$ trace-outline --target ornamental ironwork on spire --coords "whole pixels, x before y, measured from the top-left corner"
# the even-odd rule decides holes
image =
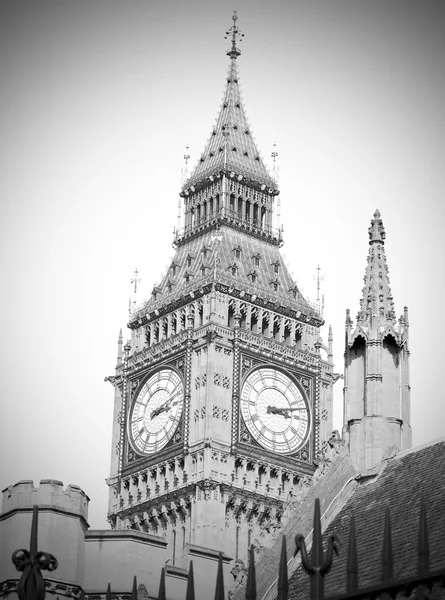
[[[237,42],[243,36],[236,24],[238,18],[236,12],[232,17],[234,25],[226,32],[226,37],[231,36],[231,46],[227,53],[230,58],[230,62],[223,101],[217,119],[205,148],[191,176],[183,186],[181,195],[209,183],[209,178],[219,178],[224,173],[235,179],[247,181],[255,188],[265,190],[274,195],[278,194],[277,185],[269,174],[253,138],[251,130],[247,120],[240,92],[236,60],[241,53],[237,46]]]
[[[368,230],[370,246],[367,261],[367,265],[364,280],[364,286],[362,290],[363,295],[360,304],[360,311],[357,316],[357,322],[363,325],[374,326],[385,326],[396,322],[393,299],[390,287],[388,270],[385,253],[384,244],[386,235],[379,210],[376,210],[371,221],[371,225]]]

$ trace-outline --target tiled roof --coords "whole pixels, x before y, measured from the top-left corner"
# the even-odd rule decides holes
[[[165,303],[172,295],[180,296],[204,284],[216,275],[216,281],[229,284],[264,298],[295,306],[295,310],[302,310],[307,314],[315,314],[315,310],[305,299],[290,275],[277,246],[266,243],[246,233],[224,226],[217,231],[221,238],[217,248],[214,231],[207,231],[197,238],[178,248],[170,267],[159,285],[156,286],[156,298],[152,297],[145,306],[146,311]],[[256,280],[252,282],[252,274],[255,270]],[[259,258],[257,267],[254,258]],[[218,259],[215,273],[215,259]],[[275,290],[274,282],[279,284]],[[235,275],[231,269],[236,268]],[[190,277],[188,283],[186,277]]]
[[[183,189],[195,185],[213,173],[223,170],[231,171],[265,185],[276,190],[276,186],[269,174],[259,153],[246,117],[240,93],[236,63],[236,58],[231,58],[223,102],[215,125],[205,148],[190,178],[185,182]]]
[[[334,556],[332,569],[325,579],[325,595],[329,596],[345,592],[346,586],[346,565],[350,520],[353,513],[355,522],[358,556],[359,587],[364,587],[381,581],[382,571],[381,563],[385,509],[390,507],[392,544],[394,556],[394,578],[414,576],[417,571],[417,552],[420,500],[423,495],[426,507],[430,553],[430,567],[432,571],[444,567],[445,547],[445,439],[425,447],[403,452],[390,459],[386,467],[376,479],[358,487],[352,496],[326,529],[323,538],[335,532],[341,541],[339,557]],[[290,578],[289,599],[308,597],[309,579],[300,566]]]

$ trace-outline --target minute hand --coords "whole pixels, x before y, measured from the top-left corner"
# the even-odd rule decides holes
[[[290,419],[291,417],[289,413],[293,411],[297,411],[304,410],[301,408],[280,408],[271,406],[267,406],[267,413],[270,414],[277,414],[282,416],[286,419]]]

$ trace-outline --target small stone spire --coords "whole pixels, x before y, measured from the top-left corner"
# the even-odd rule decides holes
[[[123,341],[122,328],[121,328],[119,333],[118,340],[118,348],[117,363],[120,364],[122,363],[123,347]]]
[[[328,362],[333,363],[333,336],[332,327],[330,324],[328,332]]]
[[[386,452],[392,448],[406,449],[411,447],[409,361],[407,309],[400,318],[397,327],[384,248],[385,232],[379,211],[375,210],[369,231],[369,249],[360,309],[355,330],[348,309],[346,315],[344,391],[344,417],[343,434],[348,443],[352,462],[360,471],[372,468],[381,461]]]
[[[360,310],[357,316],[357,322],[364,326],[376,328],[390,324],[395,324],[395,316],[393,299],[390,287],[388,271],[384,247],[384,241],[386,236],[380,213],[377,209],[371,221],[371,225],[368,230],[370,246],[367,261],[367,265],[364,280],[363,295],[360,304]]]
[[[236,25],[237,18],[237,11],[234,11],[232,18],[233,24],[226,33],[225,39],[228,39],[228,36],[231,36],[231,48],[227,52],[227,54],[230,58],[235,59],[240,56],[241,52],[236,46],[237,40],[237,36],[240,36],[240,42],[244,35]]]

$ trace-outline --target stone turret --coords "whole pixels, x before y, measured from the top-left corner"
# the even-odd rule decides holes
[[[20,548],[29,549],[33,505],[39,505],[38,534],[38,550],[48,552],[56,556],[59,564],[53,578],[60,581],[70,582],[71,585],[81,585],[84,577],[85,559],[84,541],[86,532],[89,526],[87,521],[89,498],[79,486],[69,485],[64,489],[61,481],[46,479],[40,481],[40,487],[34,487],[33,481],[27,480],[19,482],[3,490],[2,503],[2,511],[0,515],[0,536],[2,543],[0,550],[0,581],[15,580],[20,576],[11,560],[12,553]]]
[[[348,309],[346,319],[345,364],[344,411],[343,431],[349,440],[351,457],[355,465],[361,470],[369,469],[376,465],[390,448],[404,449],[411,447],[409,367],[408,315],[407,308],[397,324],[389,281],[384,245],[386,236],[380,213],[376,209],[369,230],[369,251],[360,308],[355,329]]]

